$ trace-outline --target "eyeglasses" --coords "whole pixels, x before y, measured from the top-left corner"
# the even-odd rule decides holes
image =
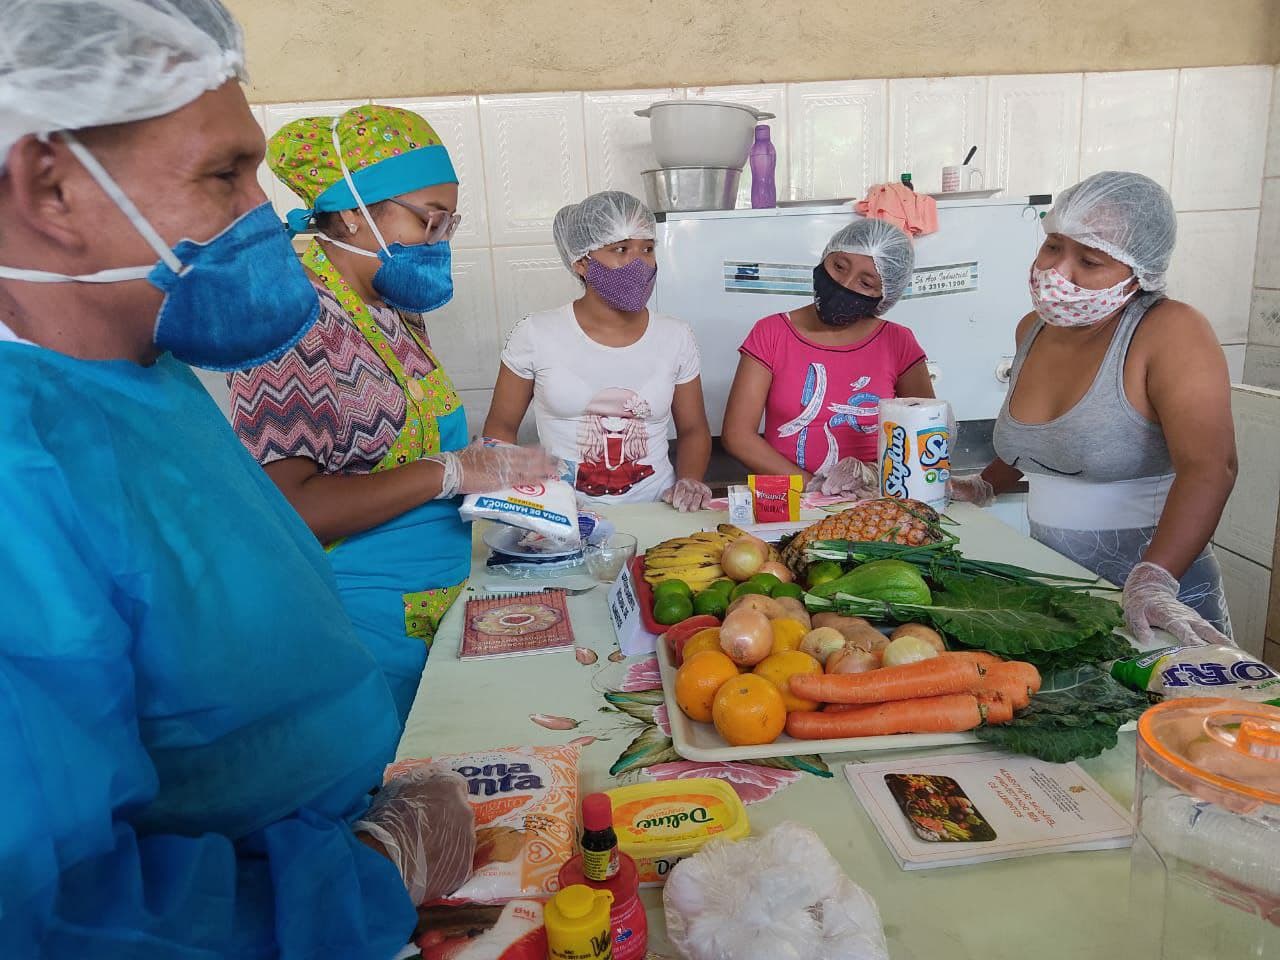
[[[455,233],[461,221],[461,216],[444,210],[426,208],[395,198],[389,198],[391,202],[412,212],[423,222],[426,232],[426,241],[428,245],[450,240]]]

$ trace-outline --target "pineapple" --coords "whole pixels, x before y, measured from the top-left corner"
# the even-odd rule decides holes
[[[921,502],[886,498],[864,502],[818,522],[799,532],[782,551],[783,561],[798,575],[808,566],[804,548],[812,542],[822,540],[881,541],[915,546],[943,540],[937,512]]]

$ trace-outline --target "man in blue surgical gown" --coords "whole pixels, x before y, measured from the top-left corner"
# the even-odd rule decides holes
[[[319,304],[255,178],[264,143],[239,86],[243,65],[240,30],[218,0],[8,0],[0,8],[0,438],[0,958],[391,958],[415,926],[414,904],[448,891],[468,875],[475,839],[461,780],[444,771],[393,783],[369,800],[400,733],[388,686],[343,614],[325,558],[314,538],[243,448],[186,364],[229,370],[261,362],[290,347],[314,320]]]

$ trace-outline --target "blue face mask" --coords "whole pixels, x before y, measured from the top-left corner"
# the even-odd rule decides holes
[[[387,304],[410,313],[426,313],[442,307],[452,299],[451,250],[448,242],[407,245],[396,241],[376,253],[321,234],[325,240],[340,248],[362,256],[379,258],[381,264],[372,279],[372,286]]]
[[[321,307],[317,293],[301,267],[284,228],[270,204],[265,203],[241,217],[209,241],[200,244],[185,239],[172,250],[183,266],[177,274],[164,260],[153,268],[146,279],[166,294],[157,319],[154,338],[156,345],[188,364],[219,371],[247,369],[276,359],[296,344],[317,319]]]
[[[320,307],[318,296],[301,266],[281,223],[268,203],[247,212],[208,241],[183,240],[171,250],[92,154],[70,134],[62,133],[66,144],[159,256],[158,264],[106,270],[93,274],[75,276],[0,266],[0,277],[36,282],[110,283],[146,279],[165,294],[152,335],[155,345],[183,362],[216,371],[245,369],[273,360],[295,345],[316,320]]]

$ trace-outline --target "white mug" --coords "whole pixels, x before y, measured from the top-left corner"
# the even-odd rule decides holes
[[[946,193],[960,192],[966,190],[980,189],[983,184],[983,175],[981,169],[973,166],[955,165],[947,165],[942,168],[942,181],[941,192]],[[968,172],[967,185],[964,176],[966,171]],[[976,176],[977,186],[974,182]]]

